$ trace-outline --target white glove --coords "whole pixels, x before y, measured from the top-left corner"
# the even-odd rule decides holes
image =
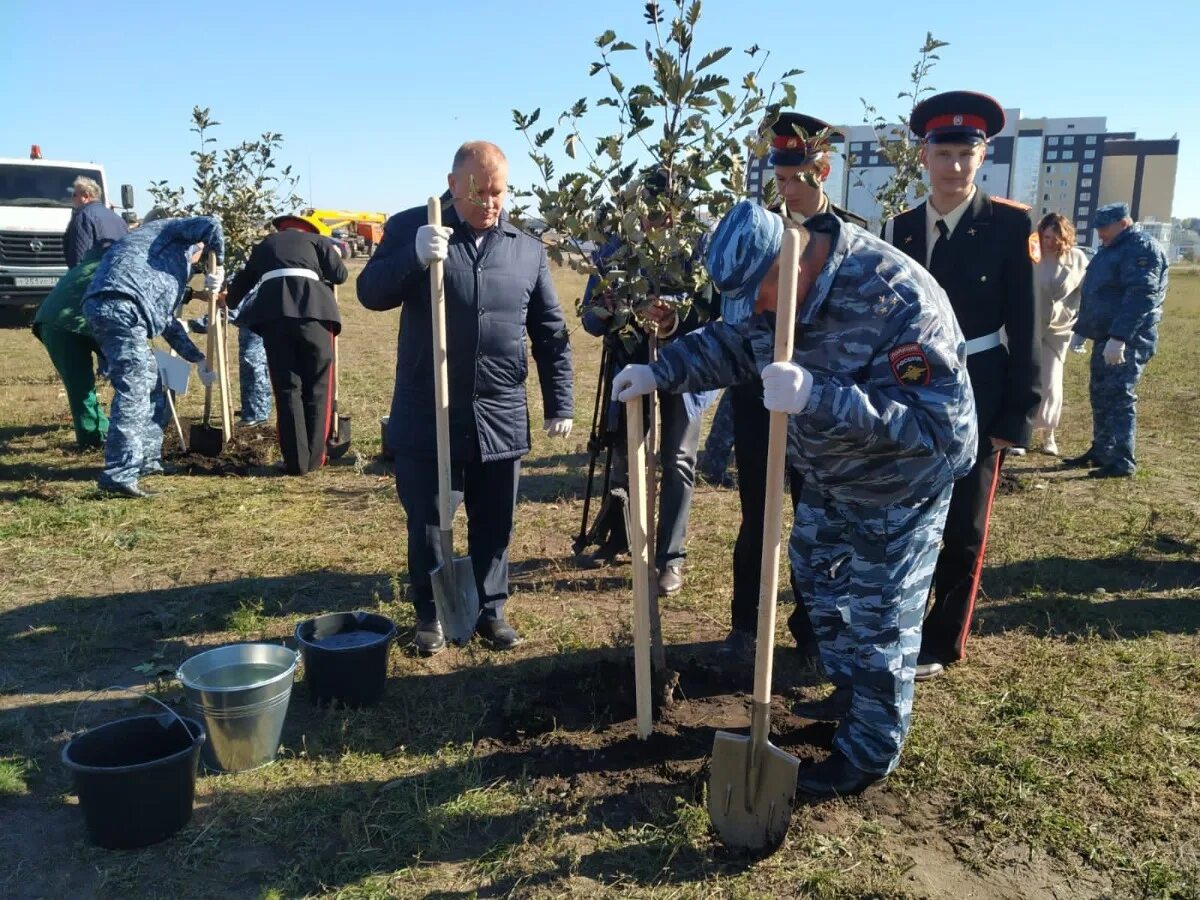
[[[197,364],[197,373],[202,384],[206,387],[210,386],[216,381],[217,375],[209,366],[206,360]]]
[[[553,418],[546,420],[544,427],[545,433],[550,437],[560,437],[565,438],[569,436],[573,427],[573,420],[569,418]]]
[[[414,246],[419,262],[425,268],[434,260],[445,260],[448,254],[448,243],[452,233],[452,229],[444,226],[435,226],[427,224],[419,227],[416,233]]]
[[[812,389],[813,377],[807,369],[790,362],[768,364],[763,370],[762,375],[764,390],[763,403],[769,411],[793,414],[800,413],[806,406]]]
[[[1103,352],[1103,357],[1106,363],[1112,366],[1119,365],[1125,362],[1125,342],[1115,338],[1109,338],[1104,347]]]
[[[223,266],[217,266],[213,272],[205,274],[204,281],[204,289],[214,293],[219,292],[224,283],[225,277],[225,272]]]
[[[646,365],[631,364],[626,366],[614,377],[613,384],[612,399],[623,402],[653,392],[657,386],[650,366]]]
[[[1069,346],[1069,351],[1076,353],[1084,353],[1087,339],[1082,334],[1073,334]]]

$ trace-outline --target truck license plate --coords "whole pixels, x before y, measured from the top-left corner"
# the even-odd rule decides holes
[[[15,276],[14,281],[15,287],[53,287],[58,283],[59,277],[44,276],[38,277],[27,277]]]

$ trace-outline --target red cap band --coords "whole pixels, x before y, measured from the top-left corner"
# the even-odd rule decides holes
[[[771,142],[772,147],[779,150],[791,150],[804,153],[807,149],[807,143],[804,139],[797,135],[776,135]]]
[[[929,119],[925,127],[926,134],[938,129],[947,128],[971,128],[976,129],[986,134],[987,130],[987,124],[985,119],[976,115],[946,114]]]

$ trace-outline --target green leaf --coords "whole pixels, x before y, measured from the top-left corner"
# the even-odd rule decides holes
[[[798,69],[791,69],[781,74],[780,79],[782,80],[793,77],[799,75],[804,74],[804,70]]]
[[[733,113],[736,106],[736,100],[731,94],[723,90],[717,90],[716,92],[721,104],[721,109],[722,115],[727,116]]]
[[[526,127],[531,126],[537,121],[540,116],[540,108],[536,108],[526,121]]]
[[[535,146],[541,148],[553,135],[555,129],[552,127],[538,134],[535,139]]]
[[[616,38],[615,32],[610,29],[606,31],[598,37],[596,38],[595,42],[598,47],[603,48],[612,43]]]
[[[634,50],[637,49],[635,45],[626,41],[622,41],[614,44],[610,47],[610,52]]]
[[[696,85],[695,89],[695,93],[700,94],[708,93],[725,87],[729,85],[729,80],[723,76],[715,74],[710,74],[701,78]]]
[[[593,62],[590,67],[589,76],[593,76],[604,68],[604,64],[599,62]]]
[[[567,136],[565,140],[565,151],[570,158],[575,158],[576,154],[576,145],[578,138],[577,134],[572,133]]]
[[[696,68],[697,71],[702,70],[724,58],[733,49],[730,47],[722,47],[707,54],[701,59]]]

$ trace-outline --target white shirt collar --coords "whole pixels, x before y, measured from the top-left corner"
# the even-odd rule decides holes
[[[975,196],[977,190],[976,186],[972,185],[967,197],[953,209],[945,214],[939,213],[932,205],[931,198],[926,200],[926,265],[928,266],[932,253],[933,247],[939,235],[935,224],[940,220],[944,220],[948,230],[948,234],[952,236],[956,228]]]

